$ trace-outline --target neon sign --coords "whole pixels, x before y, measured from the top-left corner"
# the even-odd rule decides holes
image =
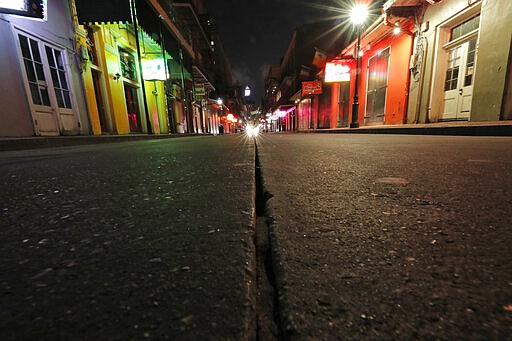
[[[345,82],[350,81],[351,69],[348,60],[332,60],[334,61],[327,62],[325,68],[325,76],[324,80],[326,83],[331,82]]]

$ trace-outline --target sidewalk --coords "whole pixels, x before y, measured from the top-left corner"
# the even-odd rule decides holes
[[[512,121],[506,121],[472,122],[462,121],[464,122],[456,121],[421,124],[380,125],[370,126],[362,126],[358,128],[350,128],[318,129],[305,131],[311,133],[345,133],[368,134],[397,134],[420,135],[448,135],[471,136],[512,136]]]
[[[419,135],[448,135],[471,136],[512,136],[512,121],[506,121],[472,122],[462,122],[458,121],[420,124],[382,125],[366,126],[362,126],[358,128],[349,128],[317,129],[305,131],[301,131],[301,133],[335,133],[358,134],[396,134]],[[128,135],[100,135],[78,136],[33,137],[0,137],[0,151],[19,150],[41,148],[47,148],[78,145],[93,144],[155,139],[176,138],[195,135],[198,134],[130,134]]]
[[[31,137],[0,137],[0,151],[6,151],[30,149],[43,148],[48,148],[68,146],[92,144],[109,143],[140,140],[175,138],[195,135],[197,134],[174,134],[170,135],[166,134],[131,134],[127,135],[87,135],[73,136]]]

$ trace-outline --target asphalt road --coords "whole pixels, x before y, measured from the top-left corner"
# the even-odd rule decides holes
[[[255,144],[241,135],[205,136],[6,152],[0,154],[0,340],[38,339],[140,339],[217,340],[291,339],[295,340],[512,339],[512,256],[509,245],[512,236],[512,137],[471,137],[337,134],[263,134],[257,139],[258,173],[255,166]],[[255,199],[267,198],[266,211],[270,242],[266,243],[264,217],[256,218]],[[273,326],[271,313],[258,311],[260,306],[270,306],[275,294],[279,324]],[[275,293],[267,286],[258,293],[254,283],[266,277],[278,289]],[[257,197],[260,189],[268,192]]]
[[[267,212],[272,223],[270,232],[284,338],[295,340],[408,340],[412,339],[433,340],[512,340],[512,172],[512,138],[366,135],[298,134],[264,135],[258,139],[258,152],[265,189],[268,193]]]
[[[253,255],[254,187],[254,143],[240,137],[211,136],[31,150],[0,153],[0,340],[142,339],[219,340],[251,338],[255,332],[251,288],[254,275],[249,267]]]

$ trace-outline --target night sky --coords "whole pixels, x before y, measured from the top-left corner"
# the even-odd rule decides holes
[[[211,13],[217,23],[221,38],[236,78],[243,85],[248,85],[254,90],[254,97],[258,102],[263,92],[263,80],[268,70],[268,66],[272,64],[278,64],[285,53],[295,28],[303,24],[334,15],[326,9],[313,8],[311,4],[319,1],[275,0],[206,0]]]

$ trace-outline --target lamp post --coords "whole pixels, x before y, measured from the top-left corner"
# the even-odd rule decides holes
[[[217,100],[217,103],[219,107],[220,113],[218,111],[217,117],[218,115],[218,126],[219,134],[223,134],[224,132],[224,127],[223,129],[220,119],[221,121],[222,111],[223,102],[222,98],[219,97]]]
[[[363,4],[357,4],[352,10],[351,15],[351,19],[352,23],[356,26],[357,32],[356,60],[356,73],[354,91],[354,95],[352,109],[352,120],[350,124],[350,128],[359,128],[358,115],[359,117],[359,98],[358,94],[359,88],[359,80],[361,64],[360,59],[360,46],[362,26],[368,15],[368,8]]]

